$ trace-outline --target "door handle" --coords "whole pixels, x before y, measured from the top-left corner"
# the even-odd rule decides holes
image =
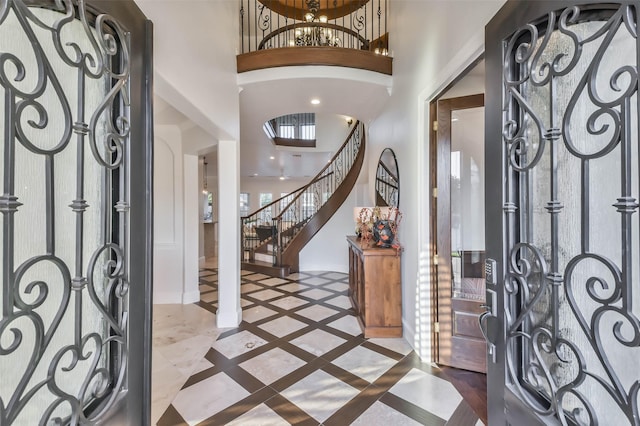
[[[491,306],[484,304],[480,306],[486,310],[481,313],[478,319],[480,330],[487,344],[487,350],[489,358],[494,364],[496,361],[496,351],[495,342],[492,342],[489,337],[488,328],[487,330],[488,325],[487,322],[491,317],[496,318],[493,314]]]

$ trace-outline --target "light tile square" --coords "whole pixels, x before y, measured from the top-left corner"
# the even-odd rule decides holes
[[[256,299],[264,301],[272,299],[283,295],[283,293],[274,290],[268,289],[266,290],[260,291],[255,293],[251,293],[249,296]]]
[[[248,396],[250,394],[237,383],[224,373],[220,373],[181,390],[173,401],[173,406],[189,425],[195,425]]]
[[[264,404],[261,404],[227,424],[227,426],[288,426],[291,425],[276,413]]]
[[[201,293],[200,300],[208,303],[217,302],[218,298],[218,292],[216,291],[202,294]]]
[[[317,300],[323,299],[324,298],[328,296],[333,296],[335,293],[319,289],[313,289],[311,290],[310,290],[299,293],[299,295]]]
[[[243,294],[258,290],[262,290],[264,289],[263,287],[256,284],[250,283],[246,283],[248,284],[242,284],[241,287],[241,293]]]
[[[306,364],[304,361],[279,348],[276,348],[244,362],[238,365],[257,378],[263,383],[267,385],[272,383],[301,367]]]
[[[236,357],[252,350],[267,343],[266,341],[245,330],[240,332],[219,340],[215,341],[212,347],[229,359]]]
[[[349,297],[342,295],[340,296],[326,300],[324,303],[330,304],[344,309],[348,309],[352,307],[351,301]]]
[[[290,283],[290,284],[278,286],[278,289],[283,290],[290,292],[297,292],[303,290],[309,289],[309,287],[305,285],[298,283]]]
[[[266,285],[275,286],[289,282],[288,280],[272,277],[274,278],[264,279],[266,280],[261,280],[260,283]]]
[[[258,327],[278,337],[283,337],[307,326],[307,324],[286,316],[284,316],[269,322],[259,325]]]
[[[242,308],[249,306],[254,305],[254,302],[247,300],[243,298],[241,298],[240,303]]]
[[[333,364],[371,383],[372,383],[397,363],[394,359],[385,356],[361,346],[358,346],[334,360]]]
[[[282,309],[289,310],[309,303],[308,301],[293,296],[289,296],[269,303]]]
[[[317,277],[311,277],[307,278],[304,278],[299,281],[305,284],[308,284],[316,286],[321,286],[330,282],[332,281],[323,278]]]
[[[344,283],[335,283],[324,286],[323,289],[329,289],[338,292],[344,292],[348,291],[348,284]]]
[[[208,351],[215,338],[199,335],[175,342],[169,345],[157,347],[156,351],[160,353],[174,366],[183,374],[187,376],[191,375],[195,366],[204,356]]]
[[[413,349],[409,344],[404,338],[372,338],[368,341],[382,347],[383,347],[397,353],[405,356],[409,354]]]
[[[281,395],[297,406],[319,422],[323,422],[359,393],[357,389],[352,387],[321,370],[318,370],[281,392]]]
[[[391,425],[414,426],[420,426],[420,423],[384,404],[378,401],[377,401],[352,423],[351,426],[386,426]]]
[[[252,271],[242,270],[241,271],[241,276],[245,276],[252,275],[253,273]]]
[[[202,358],[194,367],[193,371],[192,371],[191,375],[195,375],[197,373],[201,372],[210,368],[214,367],[214,364],[204,358]]]
[[[297,311],[295,313],[318,322],[322,320],[338,313],[337,311],[323,306],[318,305],[314,305]]]
[[[243,276],[243,278],[250,280],[257,281],[262,280],[268,278],[272,278],[268,276],[263,274],[252,273],[254,274],[252,274]]]
[[[175,367],[160,353],[155,350],[153,351],[152,384],[152,399],[151,414],[153,425],[161,417],[189,376],[182,373]]]
[[[294,273],[287,276],[287,279],[292,280],[296,280],[296,281],[304,277],[306,277],[306,275],[302,273]]]
[[[328,326],[332,327],[354,336],[357,336],[364,333],[361,329],[355,316],[349,315],[345,315],[345,316],[335,321],[328,324]]]
[[[290,342],[302,349],[317,356],[320,356],[326,353],[344,343],[346,340],[334,335],[321,330],[316,329],[295,339]]]
[[[256,306],[251,308],[244,310],[242,314],[242,320],[252,323],[276,314],[277,312],[263,306]]]
[[[462,400],[462,398],[455,388],[447,381],[422,371],[414,368],[408,373],[391,388],[389,392],[414,404],[446,420],[448,420]]]

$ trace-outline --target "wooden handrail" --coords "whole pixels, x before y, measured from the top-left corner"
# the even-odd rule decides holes
[[[337,152],[319,173],[306,185],[302,188],[302,192],[295,196],[293,200],[286,206],[282,209],[281,213],[272,220],[281,220],[283,212],[285,211],[299,199],[302,193],[312,185],[322,178],[325,171],[332,166],[338,156],[342,153],[345,148],[349,143],[354,133],[358,127],[360,123],[359,119],[355,124],[347,137],[345,141]],[[331,176],[331,173],[326,175],[327,176]]]
[[[304,185],[292,191],[286,195],[279,198],[246,216],[242,216],[240,220],[244,220],[256,215],[262,211],[278,203],[282,200],[300,191],[305,190],[309,186],[332,175],[334,173],[331,172],[319,178],[315,178],[311,182]]]
[[[275,30],[265,36],[258,46],[258,50],[263,50],[265,43],[280,34],[298,28],[318,27],[337,30],[350,35],[357,39],[362,45],[362,50],[369,50],[369,41],[362,36],[355,30],[335,24],[319,22],[300,22],[298,23],[290,24]]]

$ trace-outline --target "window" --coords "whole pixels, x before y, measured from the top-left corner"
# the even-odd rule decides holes
[[[261,224],[270,224],[272,217],[271,212],[271,208],[264,209],[266,210],[261,211],[259,216]],[[264,207],[272,202],[272,193],[260,193],[259,201],[260,203],[260,208]]]
[[[280,138],[284,138],[293,139],[295,136],[295,126],[291,125],[280,125],[279,128],[279,136]]]
[[[240,205],[240,217],[244,217],[249,215],[249,193],[240,193],[239,199]]]
[[[306,124],[300,126],[300,139],[311,140],[315,139],[315,124]]]

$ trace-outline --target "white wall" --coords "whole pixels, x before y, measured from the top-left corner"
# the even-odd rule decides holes
[[[483,51],[484,26],[503,4],[505,0],[411,1],[395,2],[389,25],[391,49],[394,60],[394,85],[392,95],[383,112],[370,126],[369,182],[374,182],[376,160],[384,147],[391,147],[397,155],[401,183],[400,208],[405,214],[398,235],[404,247],[402,264],[403,300],[403,323],[406,337],[424,359],[430,359],[430,302],[429,261],[431,254],[429,250],[429,198],[428,117],[428,102]]]
[[[360,202],[365,198],[363,192],[367,190],[366,186],[356,185],[351,193],[343,204],[333,216],[301,251],[299,255],[299,271],[332,271],[348,273],[348,252],[346,240],[346,235],[355,235],[355,223],[353,217],[353,208],[364,204]]]
[[[276,178],[242,177],[240,185],[240,192],[246,192],[250,194],[249,196],[250,200],[249,209],[250,213],[258,210],[260,206],[259,201],[260,193],[272,193],[272,199],[275,200],[279,198],[281,193],[288,193],[305,185],[309,182],[310,178],[306,179],[288,179],[282,181]]]
[[[154,303],[182,303],[183,296],[184,246],[184,231],[183,227],[184,213],[183,159],[181,133],[177,126],[155,126],[154,153],[154,259],[153,266],[154,292],[153,297]]]
[[[183,155],[184,169],[184,274],[182,304],[194,303],[200,300],[199,283],[199,245],[200,228],[202,224],[199,208],[199,202],[202,198],[202,193],[200,187],[202,181],[198,179],[199,175],[198,170],[198,157],[194,155]]]
[[[162,1],[152,0],[135,0],[143,12],[154,24],[154,67],[155,71],[154,90],[175,108],[185,115],[216,140],[239,138],[239,96],[236,81],[236,52],[238,44],[237,36],[239,31],[238,12],[238,2],[233,0],[202,1],[198,0]]]

